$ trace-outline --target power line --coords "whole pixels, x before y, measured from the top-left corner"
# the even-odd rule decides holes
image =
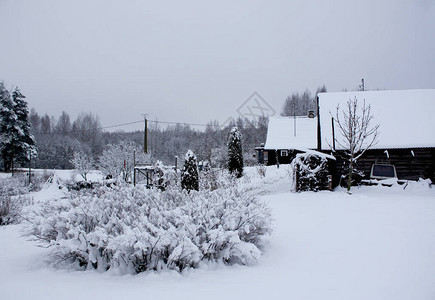
[[[210,126],[216,126],[212,124],[207,124],[191,123],[179,122],[161,121],[157,121],[148,120],[148,122],[157,123],[165,124],[176,125],[182,125],[197,126],[201,126],[205,127]],[[220,126],[224,126],[222,125],[217,125]]]
[[[106,126],[90,129],[73,130],[65,133],[54,132],[50,132],[50,134],[71,134],[76,133],[87,132],[112,128],[122,127],[124,126],[142,123],[145,121],[141,120],[140,121],[136,121],[118,124],[114,125]],[[217,126],[212,124],[206,124],[192,123],[180,122],[162,121],[152,120],[148,120],[146,121],[159,124],[178,125],[199,126],[205,127],[212,126]],[[44,132],[35,132],[40,134],[44,134]],[[220,127],[224,126],[224,125],[216,125],[218,126]]]
[[[97,128],[100,129],[105,129],[119,127],[130,125],[134,124],[143,123],[143,120],[139,121],[137,121],[126,123],[115,125],[108,126]]]
[[[69,134],[85,132],[100,130],[111,128],[120,127],[135,124],[139,123],[143,123],[143,121],[133,121],[135,122],[131,122],[114,125],[107,126],[89,129],[74,130],[63,133],[55,132],[50,132],[50,134]],[[38,131],[40,132],[35,132],[41,134],[45,134],[44,132]]]

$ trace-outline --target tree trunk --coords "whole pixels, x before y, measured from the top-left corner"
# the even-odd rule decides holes
[[[352,154],[350,160],[349,165],[348,182],[347,187],[347,191],[349,194],[351,187],[352,180],[353,166],[353,156]]]

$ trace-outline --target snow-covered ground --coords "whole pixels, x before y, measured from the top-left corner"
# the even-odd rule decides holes
[[[418,183],[410,184],[404,191],[403,186],[354,188],[351,196],[343,191],[295,194],[288,192],[288,171],[284,168],[277,169],[272,167],[267,170],[266,178],[260,179],[254,175],[256,171],[251,169],[246,184],[252,185],[263,183],[268,194],[261,196],[270,204],[274,218],[274,234],[258,265],[246,267],[242,266],[204,265],[199,269],[183,272],[167,271],[159,273],[149,272],[136,275],[118,275],[110,272],[102,273],[95,271],[71,271],[49,268],[46,263],[47,249],[38,247],[21,236],[22,225],[0,227],[0,299],[238,299],[435,299],[435,190]],[[39,199],[50,195],[49,189],[39,193]]]

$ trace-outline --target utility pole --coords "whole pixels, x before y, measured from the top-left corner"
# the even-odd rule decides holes
[[[333,116],[331,120],[332,124],[331,123],[332,127],[332,131],[333,145],[333,151],[335,151],[335,129],[334,118]]]
[[[319,98],[318,94],[316,98],[317,110],[317,151],[321,152],[321,133],[320,128],[321,130],[320,123],[320,111],[319,102]]]
[[[296,104],[294,101],[293,105],[293,109],[294,123],[294,135],[296,138],[296,114],[295,110]]]
[[[133,155],[133,181],[135,187],[136,185],[136,150],[134,150]]]
[[[32,151],[30,148],[29,153],[29,187],[31,184],[31,163],[32,155]]]
[[[147,154],[148,152],[148,135],[147,130],[148,132],[147,117],[146,119],[147,115],[148,114],[143,114],[144,118],[144,153]]]

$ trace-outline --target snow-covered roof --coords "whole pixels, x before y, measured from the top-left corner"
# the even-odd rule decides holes
[[[315,149],[317,145],[317,118],[299,117],[293,118],[295,117],[271,117],[269,120],[267,136],[264,149],[276,150],[281,149],[295,149],[303,151],[310,149]],[[296,129],[296,136],[295,133],[295,127]]]
[[[371,112],[374,117],[370,124],[374,125],[379,124],[379,134],[378,143],[372,149],[404,148],[435,147],[435,121],[434,117],[435,105],[435,90],[396,90],[394,91],[366,91],[331,93],[323,93],[319,94],[319,99],[321,131],[321,141],[323,150],[330,149],[332,144],[332,130],[331,113],[335,119],[336,114],[337,104],[342,109],[346,107],[346,102],[350,99],[357,98],[360,107],[365,99],[366,105],[371,105]],[[335,135],[337,140],[341,139],[341,135],[336,125],[335,127]]]

